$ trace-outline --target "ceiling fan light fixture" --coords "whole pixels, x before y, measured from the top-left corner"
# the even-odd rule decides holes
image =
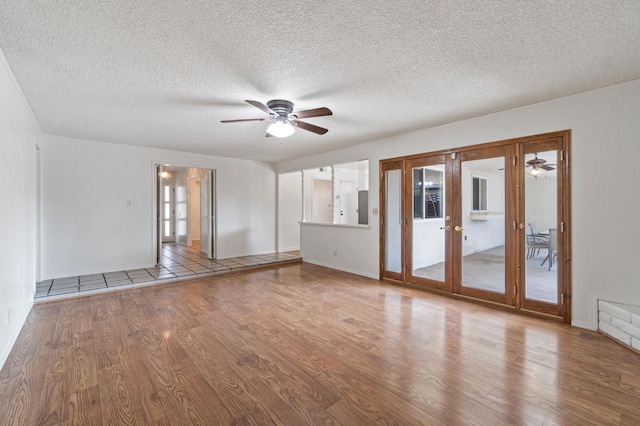
[[[530,172],[531,175],[535,177],[539,176],[541,173],[541,171],[539,167],[538,166],[534,166]]]
[[[225,123],[256,121],[270,121],[274,122],[268,127],[266,137],[274,136],[280,138],[284,138],[292,135],[295,131],[295,127],[320,135],[326,134],[328,129],[303,121],[298,120],[301,118],[310,118],[334,115],[330,108],[322,107],[300,111],[293,111],[293,103],[288,100],[270,100],[266,105],[258,101],[248,100],[244,100],[249,104],[268,114],[270,118],[255,118],[245,119],[223,120],[220,122]]]
[[[284,138],[292,135],[295,131],[294,127],[288,121],[284,120],[280,120],[278,119],[272,124],[267,128],[267,133],[275,137]]]

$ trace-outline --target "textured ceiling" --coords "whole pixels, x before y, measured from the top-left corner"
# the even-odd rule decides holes
[[[275,162],[315,154],[390,136],[640,78],[640,0],[456,1],[374,1],[368,0],[307,2],[209,1],[183,0],[89,1],[0,0],[0,45],[41,126],[47,134]],[[335,115],[305,120],[330,130],[324,137],[300,130],[287,139],[265,138],[266,122],[220,124],[220,119],[259,118],[264,113],[242,101],[248,99],[264,102],[278,98],[291,100],[299,110],[327,106]]]

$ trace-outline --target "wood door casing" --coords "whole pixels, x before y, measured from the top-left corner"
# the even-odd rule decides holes
[[[387,270],[388,262],[386,262],[388,255],[387,251],[388,237],[387,238],[388,221],[386,209],[387,203],[387,184],[386,173],[392,171],[399,171],[401,175],[404,168],[404,161],[389,161],[380,164],[379,192],[381,209],[379,210],[380,218],[380,277],[401,281],[405,280],[404,271],[404,262],[401,263],[400,272]],[[404,259],[404,232],[400,232],[399,239],[400,237],[400,260]],[[401,199],[399,204],[402,205],[402,188],[398,188]]]
[[[570,201],[569,193],[570,189],[568,178],[568,156],[569,144],[561,136],[542,140],[534,141],[522,144],[518,158],[524,165],[526,154],[556,150],[558,154],[556,169],[557,173],[556,216],[557,221],[556,225],[558,242],[558,259],[563,260],[557,263],[557,304],[550,303],[526,298],[527,282],[525,275],[525,267],[521,268],[519,279],[523,286],[518,298],[518,307],[522,309],[545,313],[550,315],[564,317],[570,304],[562,302],[567,300],[569,294],[568,287],[570,282],[567,278],[567,269],[571,263],[568,258],[570,235],[570,228],[568,224]],[[526,185],[524,184],[525,176],[524,168],[520,166],[519,171],[520,186],[519,205],[525,206]],[[524,211],[519,212],[520,222],[526,226]],[[526,251],[523,246],[519,251],[523,257]],[[521,259],[522,265],[527,260]]]

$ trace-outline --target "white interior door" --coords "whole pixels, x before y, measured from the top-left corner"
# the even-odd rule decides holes
[[[169,180],[160,180],[161,192],[161,242],[175,242],[175,225],[174,216],[175,212],[174,189],[173,181]]]
[[[209,230],[208,229],[208,209],[209,197],[207,185],[208,174],[208,170],[200,170],[200,180],[201,184],[199,186],[200,196],[200,200],[199,204],[200,212],[199,218],[200,222],[199,228],[200,238],[199,236],[200,244],[200,252],[207,254],[207,242]]]
[[[161,256],[162,250],[162,207],[162,179],[161,174],[163,169],[162,165],[155,165],[155,190],[156,194],[155,213],[155,221],[156,235],[155,242],[156,240],[155,249],[155,261],[156,265],[160,263]]]
[[[322,223],[332,223],[332,206],[331,181],[322,179],[313,179],[312,186],[312,221]]]
[[[188,201],[189,205],[188,214],[188,239],[191,244],[195,241],[200,241],[201,237],[200,226],[201,226],[200,217],[201,192],[200,188],[202,185],[199,177],[193,177],[188,179]]]
[[[340,196],[339,203],[339,223],[344,224],[358,224],[358,198],[358,192],[357,183],[354,181],[341,180],[339,191]]]
[[[201,202],[206,202],[206,216],[207,226],[206,228],[207,232],[206,239],[201,240],[201,246],[204,241],[206,241],[206,251],[208,259],[215,259],[217,255],[216,244],[216,227],[217,223],[216,206],[216,170],[208,170],[206,174],[205,185],[200,185],[205,187],[204,191],[206,194],[206,200],[204,200],[205,197],[201,198]]]

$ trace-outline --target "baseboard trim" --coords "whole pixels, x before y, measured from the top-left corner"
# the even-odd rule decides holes
[[[278,252],[284,252],[295,251],[299,251],[300,249],[300,247],[298,245],[297,247],[281,248],[279,248]]]
[[[352,269],[348,268],[345,268],[313,260],[310,260],[306,258],[303,258],[303,262],[312,264],[324,267],[358,275],[377,280],[380,278],[375,274],[369,274],[365,272]]]
[[[572,326],[593,331],[597,331],[597,327],[595,327],[589,322],[579,321],[573,320],[571,323]]]
[[[8,340],[8,344],[4,349],[0,355],[0,370],[2,370],[25,324],[29,314],[30,313],[34,303],[32,299],[27,307],[22,311],[17,319],[19,326],[15,327],[10,335]]]

